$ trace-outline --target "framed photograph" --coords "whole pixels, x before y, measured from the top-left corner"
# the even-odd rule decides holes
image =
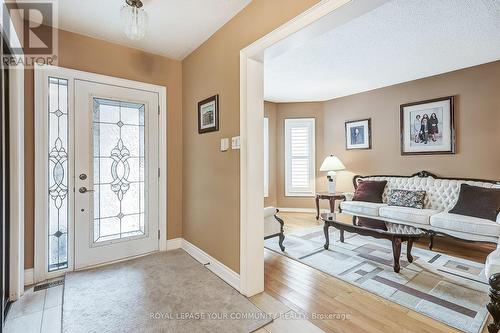
[[[219,96],[215,95],[202,101],[198,103],[198,133],[200,134],[219,130]]]
[[[454,107],[454,96],[440,98],[401,105],[400,109],[401,145],[401,155],[455,154],[455,148]]]
[[[371,119],[363,119],[365,120],[350,121],[345,123],[346,147],[347,150],[362,149],[371,149]]]

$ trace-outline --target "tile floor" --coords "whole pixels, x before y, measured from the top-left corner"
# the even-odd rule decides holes
[[[274,320],[271,323],[256,331],[256,333],[301,333],[305,332],[310,333],[320,333],[325,332],[307,320],[302,318],[293,310],[275,298],[265,292],[250,298],[250,301],[263,311],[273,316]]]
[[[12,305],[7,317],[4,329],[6,333],[56,333],[61,332],[62,300],[63,292],[63,285],[57,286],[35,292],[33,286],[27,289],[23,297]],[[324,332],[307,320],[301,318],[294,311],[284,304],[266,293],[263,293],[250,298],[250,301],[265,312],[273,315],[274,321],[255,332],[258,333],[300,333],[304,332],[313,333],[319,333]]]
[[[12,304],[11,308],[7,316],[4,328],[5,333],[56,333],[61,331],[62,299],[64,285],[59,285],[51,288],[40,290],[35,292],[33,286],[29,287],[25,292],[24,296],[20,299]]]

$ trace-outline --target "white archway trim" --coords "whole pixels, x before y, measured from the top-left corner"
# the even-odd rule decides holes
[[[263,219],[263,160],[263,70],[263,56],[265,49],[304,28],[352,0],[323,0],[316,5],[240,51],[240,134],[241,140],[240,163],[240,292],[245,296],[249,297],[264,291],[264,284]]]

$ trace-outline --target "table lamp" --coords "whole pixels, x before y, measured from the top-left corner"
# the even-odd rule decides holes
[[[335,193],[335,189],[336,185],[335,183],[336,173],[338,171],[344,170],[346,169],[344,165],[340,160],[339,158],[333,155],[329,155],[331,156],[326,157],[322,164],[320,168],[320,171],[328,172],[328,177],[327,175],[328,183],[328,192],[331,193]]]

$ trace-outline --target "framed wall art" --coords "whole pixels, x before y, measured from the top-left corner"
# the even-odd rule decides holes
[[[434,99],[400,105],[400,121],[401,155],[419,155],[442,154],[455,154],[454,105],[454,96]]]
[[[364,149],[371,149],[371,119],[362,119],[364,120],[349,121],[345,123],[346,148],[347,150]]]
[[[217,131],[219,130],[219,95],[215,95],[198,103],[198,132],[199,134]]]

